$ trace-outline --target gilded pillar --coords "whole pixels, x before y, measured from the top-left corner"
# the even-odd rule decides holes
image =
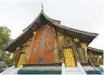
[[[24,64],[27,64],[29,62],[27,60],[29,59],[28,55],[29,53],[31,42],[31,40],[28,40],[26,43],[25,53]]]
[[[29,64],[29,60],[31,53],[32,45],[35,39],[36,34],[36,30],[34,33],[33,31],[33,35],[32,40],[29,47],[30,47],[27,54],[27,62],[25,63]]]
[[[97,62],[99,65],[100,61],[100,56],[98,56],[97,58]]]
[[[16,68],[19,60],[20,54],[20,47],[17,47],[15,53],[14,51],[13,59],[13,63],[15,66]]]
[[[77,48],[74,42],[73,43],[72,47],[74,56],[76,60],[76,62],[81,62],[80,57],[79,59],[79,55],[77,49]]]
[[[88,60],[87,53],[87,43],[83,43],[85,42],[81,43],[81,46],[84,50],[86,59]]]
[[[54,37],[55,45],[54,43],[55,51],[54,49],[55,57],[55,62],[58,63],[59,62],[59,58],[57,46],[58,45],[57,42],[58,42],[57,39],[57,33],[56,33],[54,28],[52,28],[52,29],[54,33]]]
[[[87,63],[88,62],[86,58],[86,56],[84,50],[81,46],[80,41],[78,38],[75,38],[74,41],[79,55],[79,57],[81,61],[81,63]]]
[[[61,41],[65,40],[64,39],[64,35],[58,32],[57,33],[57,39],[56,37],[57,46],[58,56],[59,62],[64,62],[63,49],[61,45]]]

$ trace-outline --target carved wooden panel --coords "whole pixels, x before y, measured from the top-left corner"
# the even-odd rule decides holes
[[[67,48],[72,46],[72,39],[70,37],[66,36],[65,36],[64,40],[60,41],[60,43],[63,48]]]

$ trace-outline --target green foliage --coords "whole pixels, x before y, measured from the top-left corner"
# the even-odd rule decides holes
[[[3,61],[5,58],[5,61],[8,65],[11,61],[11,59],[9,59],[10,55],[9,57],[8,55],[4,50],[6,47],[11,41],[10,35],[11,31],[6,27],[2,26],[0,26],[0,57]],[[9,58],[7,58],[7,57],[8,57]]]
[[[3,51],[5,47],[9,44],[11,40],[10,36],[10,32],[12,32],[7,28],[8,27],[0,26],[0,51]]]
[[[9,65],[12,64],[12,59],[8,57],[4,59],[5,64]]]
[[[2,26],[0,26],[0,71],[3,71],[3,69],[6,63],[8,65],[12,63],[12,59],[10,59],[10,56],[11,54],[4,51],[4,50],[6,47],[11,41],[10,35],[11,31],[6,27]]]

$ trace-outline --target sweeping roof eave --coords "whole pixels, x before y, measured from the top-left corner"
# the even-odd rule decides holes
[[[95,38],[98,36],[98,33],[93,33],[85,31],[83,31],[76,29],[64,26],[64,25],[57,24],[53,23],[56,27],[57,25],[56,29],[60,30],[62,32],[63,29],[64,33],[68,34],[69,35],[70,35],[75,38],[79,38],[81,40],[79,41],[87,42],[87,44],[90,44],[93,40]],[[59,28],[58,29],[58,27],[59,27]]]
[[[89,48],[86,50],[97,52],[104,54],[103,53],[104,50],[91,47],[87,47]]]
[[[5,49],[5,51],[13,52],[16,48],[17,47],[21,45],[27,40],[31,37],[32,37],[32,34],[33,30],[31,30],[31,28],[36,22],[40,17],[42,15],[55,26],[59,29],[63,29],[64,30],[65,29],[69,35],[71,34],[73,36],[81,38],[83,40],[88,42],[88,44],[92,41],[93,41],[94,38],[97,37],[98,34],[96,33],[92,33],[88,32],[75,29],[60,25],[60,21],[49,18],[47,15],[46,16],[43,10],[42,9],[40,13],[35,20],[27,27],[25,28],[23,33],[12,42],[10,42],[12,43],[8,45]],[[36,30],[37,29],[37,25],[35,25],[34,29]]]
[[[15,43],[18,41],[20,41],[21,44],[23,44],[21,42],[23,42],[18,39],[20,39],[25,36],[25,35],[31,28],[29,27],[33,27],[32,26],[38,19],[41,15],[44,15],[45,18],[50,21],[54,22],[58,24],[60,24],[60,22],[61,21],[52,19],[45,15],[44,11],[42,9],[41,11],[34,21],[27,27],[23,30],[23,33],[19,36],[7,46],[4,50],[6,51],[13,52],[14,51],[13,48],[14,50],[13,46],[11,49],[13,50],[10,50],[9,47],[10,47]],[[24,38],[24,40],[25,40],[25,39]]]
[[[91,36],[95,36],[95,37],[99,35],[98,33],[93,33],[89,32],[76,29],[64,26],[64,25],[57,24],[53,23],[55,25],[68,30],[79,33]]]
[[[48,20],[52,22],[56,22],[54,23],[60,24],[61,21],[50,18],[44,13],[44,10],[41,10],[39,14],[33,22],[27,27],[22,31],[24,31],[30,27],[38,20],[41,15],[42,15]]]

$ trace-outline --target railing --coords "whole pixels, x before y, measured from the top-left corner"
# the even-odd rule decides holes
[[[16,68],[14,67],[16,66],[13,66],[9,68],[2,72],[0,75],[2,74],[6,74]]]
[[[19,68],[15,68],[15,66],[13,66],[9,68],[2,72],[0,75],[11,74],[17,74],[18,70],[23,67],[21,65]]]
[[[87,75],[85,71],[79,62],[77,62],[77,65],[83,74],[83,75]]]
[[[91,63],[91,66],[101,73],[102,74],[104,73],[102,72],[97,68],[92,64],[94,63]]]
[[[62,75],[65,75],[65,65],[66,64],[62,63]]]

